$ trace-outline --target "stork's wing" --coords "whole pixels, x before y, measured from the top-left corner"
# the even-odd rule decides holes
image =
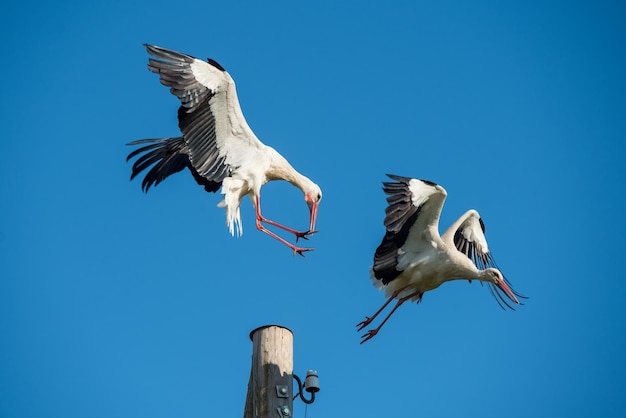
[[[198,184],[204,187],[207,192],[216,192],[222,183],[210,181],[199,175],[190,162],[186,145],[182,137],[176,137],[174,138],[158,138],[133,141],[126,145],[143,145],[130,153],[127,158],[127,161],[137,156],[141,156],[134,163],[132,167],[131,180],[145,170],[148,170],[142,182],[142,188],[146,193],[152,186],[156,186],[166,178],[186,168],[188,168]]]
[[[187,146],[190,162],[199,175],[213,182],[220,182],[241,164],[241,158],[250,147],[259,148],[264,146],[254,135],[248,126],[240,108],[233,79],[216,61],[210,59],[206,62],[182,53],[156,46],[145,44],[147,51],[153,57],[149,59],[148,68],[153,72],[159,74],[161,83],[170,88],[171,93],[178,97],[182,103],[178,113],[179,126]]]
[[[150,71],[159,74],[162,85],[170,87],[170,92],[180,99],[182,105],[188,112],[192,112],[205,103],[210,96],[226,90],[229,81],[224,69],[216,62],[212,60],[207,63],[188,55],[161,47],[145,44],[148,53],[154,57],[149,59],[148,67]]]
[[[414,233],[415,237],[409,235],[411,228],[415,225],[414,231],[421,231],[431,223],[437,221],[446,196],[445,190],[436,184],[429,181],[415,179],[388,174],[388,176],[397,182],[384,182],[383,190],[388,195],[387,199],[388,205],[384,222],[386,233],[375,253],[374,258],[373,271],[376,278],[386,284],[402,273],[397,268],[399,251],[405,244],[412,245],[410,241],[418,239],[419,233]],[[427,210],[422,209],[430,202]],[[433,199],[436,195],[440,199]]]
[[[494,267],[493,262],[484,233],[485,229],[484,224],[477,211],[471,209],[461,217],[457,228],[454,232],[454,243],[457,249],[471,259],[476,266],[480,269],[484,269],[490,267]]]
[[[472,260],[476,267],[482,270],[488,268],[495,268],[499,270],[489,250],[485,235],[485,226],[479,214],[476,210],[469,210],[457,220],[453,226],[442,237],[445,241],[453,233],[454,244],[458,250]],[[489,289],[500,306],[504,309],[503,304],[510,309],[514,309],[501,294],[499,288],[490,283]],[[521,298],[525,298],[525,296],[521,295],[515,291],[509,282],[503,274],[504,280],[515,295]]]

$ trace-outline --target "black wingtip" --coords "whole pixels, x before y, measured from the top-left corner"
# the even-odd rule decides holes
[[[479,219],[479,223],[481,228],[483,232],[484,235],[486,228],[485,230],[485,225],[481,217],[477,218]]]
[[[401,176],[387,173],[386,175],[390,178],[399,182],[407,184],[412,180],[415,178]],[[430,186],[434,187],[438,185],[438,184],[432,181],[424,179],[414,179],[420,181],[421,181]]]
[[[225,72],[226,70],[216,61],[213,59],[209,58],[208,57],[207,62],[221,71]]]
[[[151,54],[152,56],[154,50],[155,51],[162,49],[161,47],[154,45],[146,43],[143,44],[143,45],[147,52]]]
[[[387,173],[386,175],[393,180],[400,182],[407,183],[411,180],[411,178],[397,175]]]

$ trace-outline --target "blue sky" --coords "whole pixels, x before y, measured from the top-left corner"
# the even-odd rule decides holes
[[[296,6],[289,2],[138,2],[14,2],[0,17],[0,35],[3,43],[0,106],[3,133],[0,148],[0,417],[171,417],[242,416],[252,349],[247,333],[264,324],[280,324],[293,330],[295,372],[303,377],[308,369],[317,369],[322,387],[307,417],[458,416],[500,417],[625,416],[626,286],[621,262],[626,242],[625,214],[626,58],[624,54],[626,7],[620,2],[348,2],[319,2]],[[303,259],[255,229],[251,203],[243,204],[244,237],[229,237],[219,196],[205,193],[186,172],[172,177],[145,195],[138,181],[130,182],[126,143],[136,139],[177,135],[176,100],[146,68],[145,42],[216,60],[234,76],[246,119],[261,140],[277,149],[324,190],[312,252]],[[368,279],[373,254],[384,233],[384,173],[430,179],[449,191],[440,226],[442,231],[470,207],[482,213],[494,258],[517,290],[531,298],[515,312],[502,312],[485,287],[465,282],[448,283],[425,296],[421,305],[405,304],[375,338],[362,346],[355,325],[385,301]],[[276,181],[262,189],[265,216],[304,229],[309,215],[299,190]],[[296,401],[296,416],[304,416],[304,405]]]

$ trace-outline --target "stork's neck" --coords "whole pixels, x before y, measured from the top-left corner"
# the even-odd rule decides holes
[[[492,268],[488,268],[484,270],[479,269],[470,261],[467,265],[465,262],[462,267],[458,265],[458,271],[454,273],[452,278],[449,280],[477,280],[483,282],[490,283],[494,283],[494,274],[492,274],[492,271],[497,269]],[[470,260],[467,258],[468,262]]]
[[[450,276],[450,280],[477,280],[485,282],[490,280],[484,270],[479,270],[469,258],[454,248],[451,253],[449,251],[447,256],[451,271],[449,272]]]
[[[267,173],[267,177],[269,181],[274,180],[283,180],[287,181],[301,190],[304,190],[313,183],[309,178],[300,173],[280,154],[270,147],[272,155],[271,164],[270,168]]]

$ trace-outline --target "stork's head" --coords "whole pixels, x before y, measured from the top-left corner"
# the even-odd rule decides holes
[[[316,183],[310,182],[303,190],[305,197],[305,201],[309,207],[310,213],[310,223],[309,232],[314,232],[317,215],[319,204],[322,198],[322,192],[320,188]]]
[[[502,302],[507,306],[512,309],[512,307],[504,300],[499,292],[500,291],[509,299],[515,304],[519,305],[520,303],[516,296],[517,294],[509,285],[506,280],[502,274],[498,269],[494,268],[489,268],[484,270],[483,271],[483,277],[481,280],[491,283],[494,287],[494,296],[500,305],[500,306],[504,308],[500,302]]]

